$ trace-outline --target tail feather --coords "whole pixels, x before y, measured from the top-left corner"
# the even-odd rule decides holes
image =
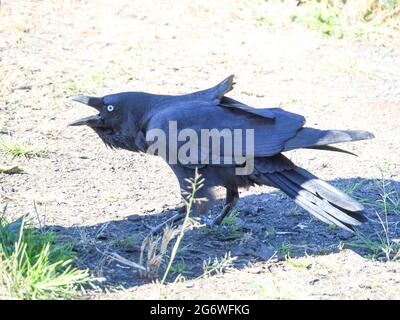
[[[299,167],[294,169],[281,171],[267,175],[269,180],[275,185],[283,191],[290,197],[300,206],[322,221],[330,224],[334,224],[342,228],[352,232],[354,231],[353,227],[359,225],[366,220],[363,214],[363,206],[355,200],[335,188],[324,181],[319,179],[310,173]]]
[[[310,213],[318,219],[328,224],[334,224],[339,226],[351,232],[354,231],[352,227],[343,223],[339,220],[323,211],[316,203],[308,200],[304,197],[299,194],[302,190],[298,185],[297,187],[293,185],[287,184],[288,180],[283,179],[275,174],[274,174],[269,176],[270,180],[272,181],[283,191],[290,197],[294,200],[294,202]]]
[[[358,155],[354,153],[337,147],[335,147],[328,145],[316,145],[318,146],[315,146],[305,147],[309,149],[321,150],[337,152],[343,153],[355,156],[357,156]]]
[[[301,168],[297,168],[283,173],[291,180],[304,188],[312,193],[317,195],[336,205],[341,208],[351,211],[363,211],[364,207],[360,203],[344,193],[340,191],[331,185],[324,181],[307,171]]]
[[[305,127],[298,131],[296,136],[288,140],[285,144],[283,151],[287,151],[300,148],[308,148],[318,146],[323,146],[338,143],[345,142],[362,140],[374,138],[373,134],[367,131],[355,130],[322,130],[311,128]]]

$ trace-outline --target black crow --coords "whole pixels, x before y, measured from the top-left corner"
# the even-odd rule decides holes
[[[304,127],[305,117],[277,108],[253,108],[226,96],[233,86],[233,75],[214,87],[205,90],[183,95],[159,95],[141,92],[126,92],[113,94],[102,97],[76,96],[72,100],[83,103],[96,109],[98,114],[70,123],[74,126],[86,125],[92,128],[108,147],[126,149],[135,152],[146,152],[163,156],[175,174],[182,189],[188,188],[186,179],[193,177],[196,167],[204,179],[204,185],[197,196],[208,200],[193,209],[198,213],[205,213],[216,200],[215,187],[226,187],[226,205],[221,213],[213,222],[217,225],[233,209],[239,197],[238,189],[256,184],[273,186],[283,191],[299,205],[317,218],[327,223],[336,225],[350,231],[365,220],[361,204],[336,188],[296,165],[285,156],[283,152],[303,148],[307,148],[346,152],[330,145],[336,143],[361,140],[373,138],[373,134],[366,131],[340,130],[322,130]],[[183,216],[179,213],[172,220]],[[204,132],[207,142],[202,140]]]

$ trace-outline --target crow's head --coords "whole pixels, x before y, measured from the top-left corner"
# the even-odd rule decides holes
[[[119,148],[132,149],[137,149],[134,145],[134,137],[135,135],[137,118],[135,114],[135,99],[132,99],[132,93],[123,93],[119,94],[115,94],[102,97],[93,97],[81,95],[73,97],[71,100],[85,104],[97,110],[99,112],[94,115],[80,119],[69,124],[69,126],[77,126],[86,125],[93,129],[99,136],[107,146]]]
[[[118,131],[121,127],[123,123],[126,118],[126,110],[117,97],[109,96],[101,97],[103,98],[79,95],[72,98],[73,101],[79,102],[87,105],[97,110],[98,114],[94,115],[84,118],[80,119],[69,124],[71,126],[75,126],[86,125],[92,128],[96,131],[107,133]]]

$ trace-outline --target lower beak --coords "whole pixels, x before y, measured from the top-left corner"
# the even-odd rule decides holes
[[[68,124],[68,126],[77,126],[86,125],[92,127],[101,127],[103,123],[101,116],[97,114],[98,115],[94,115],[77,120]]]

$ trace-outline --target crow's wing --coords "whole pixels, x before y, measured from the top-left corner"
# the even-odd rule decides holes
[[[219,83],[216,86],[203,90],[188,94],[183,96],[184,97],[191,100],[201,100],[206,102],[210,102],[216,105],[218,105],[225,94],[233,89],[233,84],[234,86],[233,79],[234,75],[230,75],[230,76]]]
[[[220,106],[222,106],[226,108],[230,108],[233,111],[243,112],[250,113],[259,117],[266,119],[271,119],[271,120],[275,118],[275,114],[273,110],[277,110],[276,109],[266,108],[254,108],[246,105],[240,102],[228,97],[222,97],[220,104]]]
[[[179,97],[189,100],[200,100],[206,102],[210,102],[218,106],[222,106],[230,109],[244,112],[251,113],[260,117],[265,118],[274,119],[274,113],[269,109],[260,109],[251,107],[231,98],[223,96],[227,93],[233,89],[234,82],[233,81],[234,75],[232,75],[222,81],[215,86],[208,89],[199,91]]]
[[[189,147],[197,146],[198,154],[195,156],[204,161],[219,158],[224,164],[239,163],[235,157],[245,156],[250,157],[262,157],[275,155],[283,150],[286,141],[294,137],[304,124],[306,120],[302,116],[279,109],[263,109],[271,116],[263,117],[262,113],[256,114],[239,109],[221,106],[216,106],[211,102],[199,100],[188,101],[184,100],[180,102],[176,101],[162,108],[150,118],[143,130],[147,134],[153,129],[161,129],[166,135],[167,151],[169,146],[173,146],[174,140],[171,124],[176,123],[177,131],[183,135],[177,145],[178,151],[184,145],[192,151]],[[207,146],[201,138],[205,130],[213,130],[217,133],[226,133],[231,134],[232,140],[226,139],[220,139],[220,148],[214,150],[212,142]],[[191,141],[191,145],[187,145],[189,140],[185,135],[189,135],[193,133],[198,137],[197,141]],[[254,143],[253,148],[251,138],[252,134]],[[150,145],[153,139],[147,139]],[[184,131],[184,129],[192,129]]]

